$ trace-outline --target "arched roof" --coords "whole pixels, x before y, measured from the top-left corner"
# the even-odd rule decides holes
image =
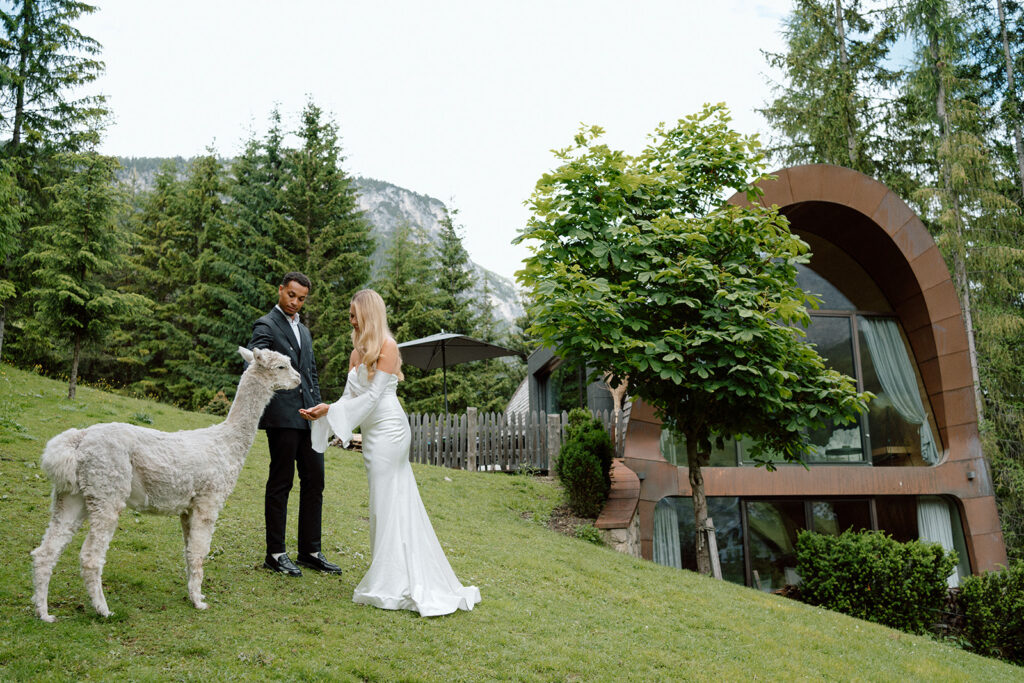
[[[774,178],[761,183],[763,206],[775,205],[789,218],[792,230],[814,234],[840,247],[863,267],[881,289],[901,321],[915,355],[943,443],[949,445],[949,430],[964,427],[974,432],[977,422],[967,340],[957,294],[941,253],[922,222],[899,196],[880,182],[851,169],[823,164],[789,167],[773,173]],[[744,203],[746,198],[736,194],[730,201]]]

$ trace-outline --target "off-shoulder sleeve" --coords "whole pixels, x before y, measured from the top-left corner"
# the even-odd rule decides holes
[[[338,437],[347,448],[351,440],[353,429],[361,424],[373,410],[383,394],[392,375],[382,371],[377,371],[367,391],[357,396],[353,396],[346,390],[341,399],[330,405],[326,415],[313,422],[311,437],[313,450],[324,452],[332,434]]]

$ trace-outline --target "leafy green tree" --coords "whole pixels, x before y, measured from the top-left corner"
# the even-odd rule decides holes
[[[772,458],[798,462],[806,451],[807,430],[822,427],[828,418],[841,423],[854,422],[870,395],[856,393],[852,379],[829,369],[814,348],[804,342],[799,326],[809,324],[805,295],[796,283],[796,264],[808,261],[806,244],[789,232],[787,221],[772,208],[723,204],[722,197],[732,189],[754,200],[760,192],[755,183],[765,177],[757,142],[731,131],[725,106],[709,106],[671,127],[659,126],[641,154],[632,156],[599,143],[600,127],[582,130],[573,146],[555,153],[562,166],[540,178],[530,201],[532,216],[516,240],[528,242],[534,251],[516,277],[533,295],[531,330],[565,357],[585,360],[596,380],[610,372],[617,381],[628,377],[633,393],[651,404],[669,428],[685,437],[697,530],[706,526],[707,508],[701,469],[708,461],[712,440],[745,436],[755,439],[754,459],[772,469]],[[697,531],[698,570],[710,573],[710,557],[702,535]]]
[[[0,158],[8,164],[5,171],[14,174],[19,209],[5,229],[9,237],[0,278],[7,283],[0,294],[0,321],[28,318],[31,314],[26,294],[30,286],[30,269],[23,264],[29,226],[49,222],[54,218],[48,214],[54,198],[47,189],[57,186],[63,178],[63,171],[55,161],[57,153],[79,151],[98,141],[100,124],[107,113],[102,95],[82,95],[82,90],[102,74],[103,64],[97,58],[101,47],[95,40],[81,33],[74,25],[80,18],[95,11],[93,6],[72,0],[13,0],[0,7]],[[4,340],[5,326],[0,323],[0,350]]]
[[[103,339],[117,315],[146,302],[140,297],[120,293],[105,286],[102,279],[115,268],[122,257],[123,242],[117,228],[116,216],[122,200],[114,180],[116,159],[89,152],[61,158],[72,173],[54,189],[56,222],[32,228],[31,234],[37,245],[30,257],[36,267],[33,274],[38,284],[30,293],[37,303],[38,315],[44,320],[54,338],[71,342],[72,352],[68,397],[75,399],[79,360],[83,343]]]
[[[297,134],[303,145],[287,154],[289,175],[285,191],[285,201],[288,212],[298,231],[295,254],[314,284],[306,321],[313,335],[322,386],[327,393],[340,392],[347,376],[351,340],[339,331],[347,329],[348,309],[352,295],[366,283],[370,274],[370,260],[374,247],[369,225],[358,208],[356,190],[341,167],[342,158],[336,123],[326,119],[321,109],[310,101],[303,110]]]

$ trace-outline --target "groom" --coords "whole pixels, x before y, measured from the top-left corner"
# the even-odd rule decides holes
[[[307,327],[300,322],[298,313],[304,304],[311,287],[308,277],[299,272],[289,272],[283,278],[278,290],[278,303],[270,312],[255,322],[248,348],[271,349],[287,355],[302,378],[298,388],[277,392],[263,413],[258,427],[266,431],[270,455],[269,474],[265,491],[266,554],[264,567],[289,576],[301,576],[299,565],[330,574],[342,573],[340,567],[328,561],[321,552],[321,522],[324,481],[324,455],[312,449],[309,422],[300,416],[299,409],[315,406],[321,401],[311,335]],[[286,553],[285,540],[288,500],[296,468],[299,474],[300,490],[298,525],[298,554],[294,563]]]

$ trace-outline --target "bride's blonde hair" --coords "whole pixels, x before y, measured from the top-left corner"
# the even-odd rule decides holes
[[[359,332],[353,327],[352,336],[353,347],[358,351],[367,370],[368,378],[373,378],[382,347],[386,338],[393,338],[387,324],[386,307],[382,297],[372,289],[359,290],[353,297],[351,303],[358,326]],[[395,373],[399,380],[405,379],[401,369],[401,355],[398,351],[398,365]]]

